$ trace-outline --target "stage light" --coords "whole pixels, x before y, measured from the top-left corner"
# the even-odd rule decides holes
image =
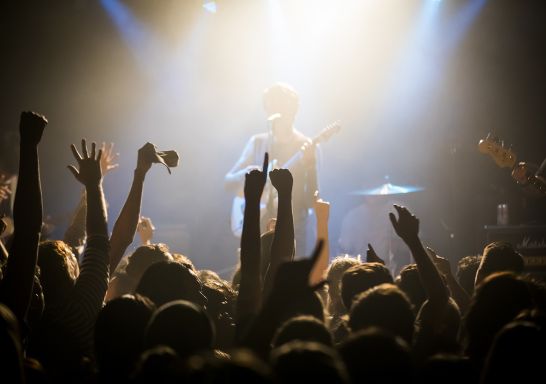
[[[211,13],[216,13],[217,11],[217,5],[215,1],[205,0],[203,2],[203,8],[207,11]]]

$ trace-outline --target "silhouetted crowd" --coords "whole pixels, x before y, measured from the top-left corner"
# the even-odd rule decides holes
[[[295,257],[294,222],[292,215],[292,175],[288,169],[268,170],[268,155],[264,153],[264,167],[246,174],[244,188],[245,205],[239,264],[231,282],[223,279],[211,270],[197,270],[189,257],[171,251],[166,244],[152,244],[153,223],[139,214],[145,178],[152,165],[161,161],[153,144],[147,143],[138,150],[137,163],[129,193],[111,232],[107,228],[106,204],[102,186],[103,177],[116,167],[112,146],[83,143],[71,146],[75,164],[67,167],[83,188],[80,202],[63,240],[44,240],[38,148],[48,120],[37,113],[22,112],[20,124],[20,155],[17,187],[13,203],[14,231],[2,248],[0,298],[0,381],[8,383],[128,383],[498,383],[543,382],[546,357],[546,290],[544,284],[524,274],[523,257],[508,243],[497,242],[486,245],[481,256],[463,257],[452,271],[449,261],[421,243],[418,219],[407,208],[395,205],[389,215],[394,231],[409,248],[415,263],[406,266],[394,277],[370,244],[365,261],[341,255],[330,260],[328,241],[329,203],[318,199],[315,204],[318,240],[313,254]],[[268,177],[278,194],[278,206],[275,226],[262,234],[260,227],[260,200]],[[143,245],[125,255],[137,232]]]

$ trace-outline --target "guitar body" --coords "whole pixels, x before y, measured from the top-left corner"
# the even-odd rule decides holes
[[[237,237],[241,237],[243,228],[245,204],[245,199],[242,193],[235,196],[232,203],[230,224],[232,233]],[[273,217],[267,212],[275,212],[277,199],[273,197],[270,184],[268,183],[264,188],[264,190],[260,204],[260,222],[263,223]],[[267,208],[269,204],[272,208]]]

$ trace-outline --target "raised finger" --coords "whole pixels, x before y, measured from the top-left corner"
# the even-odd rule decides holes
[[[84,139],[83,138],[81,142],[82,148],[82,155],[84,159],[90,158],[89,157],[86,145],[86,140]]]
[[[393,205],[397,212],[398,212],[398,213],[400,217],[402,215],[404,211],[404,207],[394,204],[395,205]]]
[[[107,153],[107,158],[112,159],[114,159],[116,155],[117,154],[113,153],[114,148],[114,144],[112,141],[107,148],[106,155]]]
[[[264,160],[262,170],[263,174],[264,172],[265,177],[267,177],[267,172],[269,161],[269,157],[268,152],[265,152],[264,156]]]
[[[94,159],[95,159],[96,153],[96,143],[94,142],[92,142],[91,147],[91,158]]]
[[[76,148],[74,144],[71,144],[70,147],[74,157],[79,163],[82,159],[82,157]]]
[[[68,168],[68,170],[73,174],[76,179],[79,179],[79,174],[77,170],[74,166],[70,165],[66,167]]]
[[[99,161],[100,162],[102,158],[103,154],[103,152],[101,148],[98,152],[98,154],[96,160],[97,161]]]

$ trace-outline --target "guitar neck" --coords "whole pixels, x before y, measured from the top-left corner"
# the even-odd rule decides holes
[[[314,148],[318,144],[324,141],[329,139],[332,135],[338,132],[341,128],[339,122],[335,122],[324,129],[317,135],[313,137],[309,146]],[[304,154],[304,150],[299,149],[293,156],[284,163],[283,163],[281,168],[287,169],[291,169],[303,158]]]

